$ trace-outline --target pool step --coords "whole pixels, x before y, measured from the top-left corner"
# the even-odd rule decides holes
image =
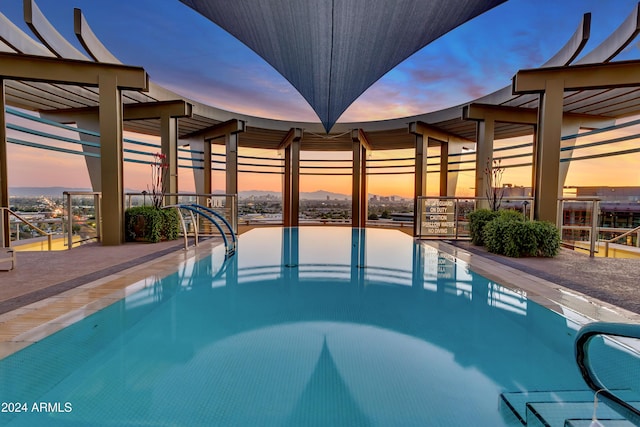
[[[610,419],[598,418],[602,425],[606,427],[635,427],[635,424],[629,421],[625,420],[618,419],[612,420]],[[591,427],[592,419],[582,419],[576,420],[570,419],[565,421],[564,427]]]
[[[502,411],[511,411],[525,426],[565,427],[589,426],[593,412],[593,405],[594,393],[589,390],[566,390],[560,391],[508,392],[502,393],[500,397],[500,406]],[[633,426],[634,424],[629,422],[603,402],[599,402],[597,410],[598,419],[609,420],[605,425],[614,427],[621,426]],[[617,395],[626,400],[637,399],[638,394],[618,390]],[[636,402],[631,402],[635,406]]]

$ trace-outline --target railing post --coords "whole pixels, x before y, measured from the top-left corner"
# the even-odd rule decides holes
[[[590,240],[590,252],[589,256],[594,258],[595,250],[595,244],[598,237],[598,233],[597,229],[598,223],[598,217],[597,212],[599,212],[599,202],[595,200],[592,203],[592,214],[591,212],[592,222]],[[608,249],[608,244],[607,247]]]
[[[102,216],[101,209],[102,211],[101,204],[101,194],[94,194],[94,207],[96,222],[96,229],[97,241],[100,242],[102,241]]]
[[[72,231],[73,233],[72,222],[72,208],[71,195],[66,192],[62,193],[66,196],[67,200],[66,199],[67,217],[67,222],[68,244],[68,250],[72,249],[73,243],[73,238]]]
[[[5,242],[5,214],[8,217],[8,211],[6,213],[4,207],[0,207],[0,240],[2,240],[2,248],[9,247],[10,245],[10,230],[7,234],[9,235],[9,239]],[[7,217],[7,219],[6,223],[8,224],[8,219]]]

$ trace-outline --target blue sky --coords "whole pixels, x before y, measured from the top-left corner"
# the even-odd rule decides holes
[[[347,110],[340,121],[375,120],[423,113],[466,102],[505,86],[518,69],[536,67],[553,55],[573,33],[584,12],[592,12],[592,35],[586,50],[593,48],[617,27],[637,4],[636,0],[510,0],[442,37],[412,56],[382,78]],[[65,37],[77,44],[73,31],[73,7],[81,8],[94,31],[111,51],[125,63],[145,67],[153,80],[190,98],[225,109],[260,116],[290,120],[319,121],[313,111],[295,89],[270,66],[249,49],[212,23],[176,0],[114,0],[108,1],[86,0],[37,0],[39,7]],[[0,10],[15,23],[22,23],[22,0],[3,0]],[[634,43],[618,59],[636,59],[640,57],[638,45]]]

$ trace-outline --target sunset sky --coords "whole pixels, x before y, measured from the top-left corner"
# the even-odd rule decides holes
[[[636,0],[511,0],[445,35],[412,56],[379,80],[348,109],[339,121],[360,121],[386,119],[429,112],[466,102],[510,84],[512,76],[520,69],[539,66],[555,53],[570,37],[585,12],[592,12],[591,38],[584,52],[591,50],[621,23],[637,4]],[[253,52],[215,25],[176,0],[117,0],[107,1],[85,0],[38,0],[37,5],[66,38],[79,46],[73,33],[73,7],[81,8],[93,30],[108,48],[124,63],[143,66],[155,82],[194,100],[232,111],[271,118],[306,121],[319,121],[307,103],[285,79]],[[9,187],[44,186],[89,187],[89,181],[82,156],[39,150],[9,143]],[[566,185],[640,185],[638,169],[639,154],[572,162]],[[383,195],[396,194],[410,197],[413,193],[412,175],[369,177],[369,192]],[[325,190],[350,193],[350,179],[344,177],[302,177],[302,191]],[[281,177],[274,175],[240,174],[240,190],[281,190]],[[148,166],[125,163],[125,187],[144,190],[150,178]],[[22,21],[22,0],[5,0],[0,5],[0,11],[28,32]],[[504,182],[530,186],[531,168],[515,168],[506,170]],[[473,172],[461,173],[458,189],[466,194],[473,185]],[[180,170],[181,191],[193,191],[193,185],[189,170]],[[617,59],[639,59],[640,50],[636,42],[622,53]],[[374,158],[411,156],[411,152],[373,154]],[[615,151],[637,146],[637,142],[631,141],[605,150]],[[224,181],[221,173],[214,173],[214,187],[221,188]],[[437,182],[436,175],[429,175],[430,182]],[[623,132],[639,133],[639,129],[628,129]],[[263,154],[272,157],[278,156],[276,152]]]

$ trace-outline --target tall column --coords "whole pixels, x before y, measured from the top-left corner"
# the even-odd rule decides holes
[[[0,105],[1,109],[0,114],[0,207],[5,208],[9,208],[9,201],[7,159],[8,156],[7,149],[6,112],[5,111],[5,80],[0,77]],[[0,216],[0,228],[1,232],[0,239],[1,247],[10,247],[9,214],[3,210]]]
[[[353,163],[351,181],[351,227],[364,227],[366,224],[366,220],[362,223],[362,181],[364,180],[362,172],[363,167],[362,163],[363,151],[360,141],[357,137],[353,139]]]
[[[234,199],[231,195],[238,195],[238,143],[239,135],[236,133],[226,133],[225,136],[226,158],[225,172],[226,176],[226,185],[225,193],[228,195],[225,202],[225,208],[228,213],[226,217],[230,218],[232,212],[237,212],[237,206],[231,206],[237,202],[237,197]]]
[[[287,227],[291,226],[291,202],[292,196],[291,191],[291,146],[289,145],[284,148],[284,166],[283,199],[283,225]]]
[[[559,176],[559,166],[561,141],[563,106],[564,84],[563,80],[547,80],[545,92],[540,95],[539,122],[536,161],[536,180],[537,186],[535,196],[535,215],[536,219],[548,221],[555,224],[557,220],[557,200],[560,195]]]
[[[448,196],[448,173],[449,151],[449,142],[441,142],[440,145],[440,196],[444,197]]]
[[[203,148],[203,175],[202,182],[203,180],[202,194],[212,194],[212,146],[211,141],[204,141]]]
[[[177,119],[165,114],[160,117],[161,150],[168,164],[168,168],[162,172],[165,173],[163,181],[163,192],[166,194],[178,194],[178,150]],[[167,204],[177,204],[177,196],[173,196],[168,196],[166,200]]]
[[[415,173],[414,196],[414,236],[418,236],[418,231],[419,221],[417,215],[419,211],[418,198],[426,195],[427,174],[427,159],[428,137],[421,134],[415,134],[416,141],[415,150]]]
[[[291,226],[296,227],[299,225],[299,216],[300,194],[300,145],[299,141],[293,141],[291,144],[291,191],[290,220]]]
[[[477,127],[476,161],[475,196],[479,198],[485,199],[489,193],[491,184],[485,171],[487,167],[491,168],[493,164],[494,122],[492,119],[486,119],[478,122]],[[488,207],[488,202],[485,200],[479,202],[479,207]]]
[[[367,147],[362,146],[361,153],[362,151],[361,160],[361,172],[362,180],[361,178],[360,201],[360,215],[361,213],[360,221],[363,227],[365,228],[368,217],[368,197],[367,174]]]
[[[99,75],[99,106],[101,145],[100,151],[101,155],[102,206],[103,222],[103,245],[119,245],[124,242],[123,193],[123,148],[122,125],[122,106],[121,93],[117,85],[117,75],[105,72]]]

